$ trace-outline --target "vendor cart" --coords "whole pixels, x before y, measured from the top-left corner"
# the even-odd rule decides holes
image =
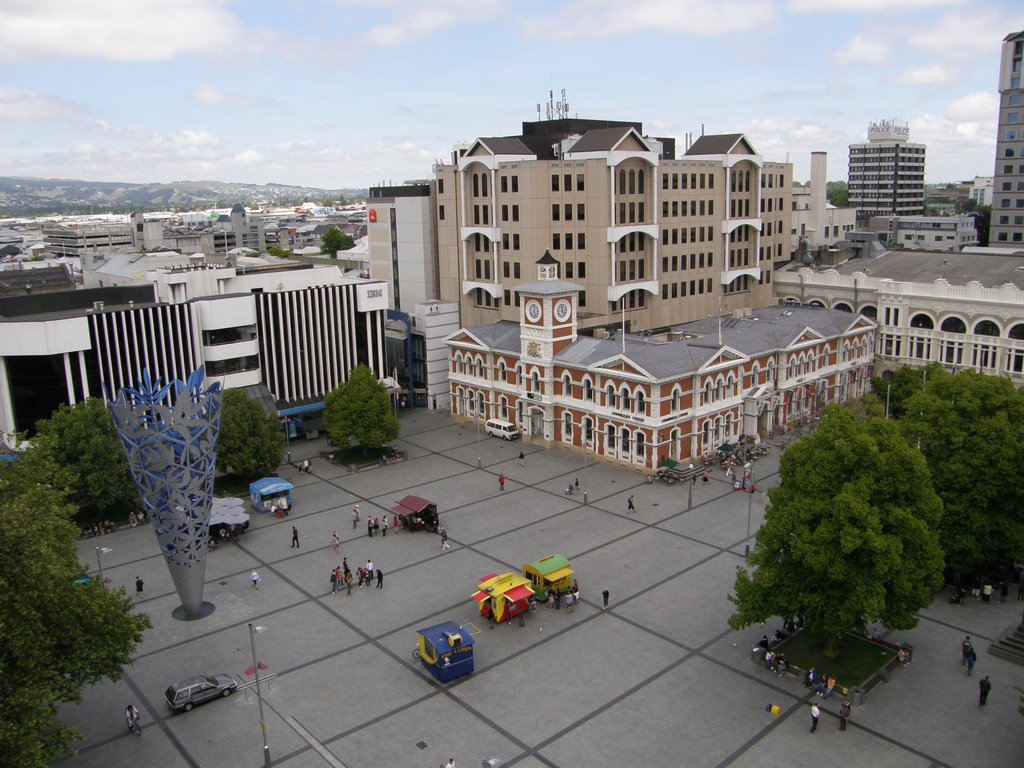
[[[474,641],[468,632],[464,632],[456,622],[447,621],[439,624],[417,630],[418,642],[414,655],[442,683],[461,676],[471,674],[474,668],[473,653]]]
[[[410,495],[402,498],[391,508],[392,512],[399,517],[402,522],[403,527],[411,531],[424,530],[431,532],[436,532],[439,526],[439,518],[436,504],[420,497]]]
[[[493,574],[483,577],[479,583],[478,591],[471,596],[478,604],[478,610],[484,618],[497,623],[508,621],[521,613],[529,611],[534,592],[529,579],[517,573],[508,573],[500,575]]]

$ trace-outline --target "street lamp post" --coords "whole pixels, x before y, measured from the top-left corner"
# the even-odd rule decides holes
[[[689,463],[688,490],[688,504],[687,509],[688,511],[692,509],[693,486],[695,485],[695,470],[694,465],[693,462]]]
[[[745,557],[749,556],[749,551],[750,547],[749,542],[751,525],[752,503],[754,488],[754,477],[753,466],[751,462],[744,472],[744,483],[748,484],[747,493],[748,491],[748,510],[747,529],[745,547]]]
[[[256,654],[255,647],[255,635],[266,630],[264,627],[254,625],[250,622],[248,625],[249,630],[254,673],[256,681],[256,688],[259,712],[259,722],[263,748],[264,764],[265,768],[270,768],[271,764],[271,758],[267,739],[259,673],[259,665]]]
[[[100,581],[102,586],[106,583],[104,579],[101,556],[104,554],[108,554],[114,551],[110,548],[97,546],[96,548],[95,546]]]

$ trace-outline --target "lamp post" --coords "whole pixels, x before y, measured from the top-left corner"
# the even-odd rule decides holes
[[[747,529],[745,547],[745,558],[749,556],[749,551],[750,547],[749,543],[751,524],[752,505],[754,478],[753,466],[750,462],[744,470],[744,484],[750,485],[747,489],[748,495],[748,510]]]
[[[692,509],[693,486],[695,485],[695,471],[694,464],[691,462],[688,467],[689,471],[689,475],[687,480],[688,484],[688,504],[687,509],[688,511]]]
[[[108,554],[114,551],[110,548],[97,546],[96,548],[95,546],[100,582],[105,586],[107,580],[104,579],[101,556],[104,554]]]
[[[264,764],[265,768],[270,768],[271,764],[271,760],[269,748],[267,741],[266,731],[259,673],[259,665],[257,659],[255,648],[255,635],[264,631],[266,628],[248,623],[249,630],[254,674],[256,681],[256,688],[259,712],[259,722],[263,748]]]

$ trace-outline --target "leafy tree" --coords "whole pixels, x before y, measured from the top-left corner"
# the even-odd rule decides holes
[[[900,427],[910,445],[919,447],[929,466],[936,491],[945,503],[941,527],[941,539],[948,567],[957,572],[982,574],[1007,567],[1024,556],[1024,488],[1019,480],[1024,462],[1024,395],[1007,379],[968,371],[952,374],[937,366],[929,367],[926,380],[920,371],[899,374],[917,383],[904,398],[900,391]]]
[[[277,246],[272,246],[267,249],[268,255],[278,258],[287,259],[293,256],[292,252]]]
[[[826,194],[828,201],[837,207],[848,207],[848,186],[847,182],[841,181],[831,181],[826,183]]]
[[[266,412],[260,404],[238,389],[230,389],[224,392],[216,461],[217,469],[223,472],[233,471],[239,475],[249,478],[271,474],[282,461],[284,448],[281,430],[276,416]]]
[[[75,583],[86,571],[79,563],[75,543],[78,531],[72,521],[73,507],[68,503],[65,488],[67,474],[42,451],[32,449],[16,464],[0,469],[0,528],[5,532],[0,541],[0,639],[0,749],[5,765],[15,768],[42,768],[59,755],[73,752],[72,745],[81,735],[56,719],[59,704],[80,702],[82,689],[103,679],[118,680],[150,623],[146,616],[133,613],[133,601],[122,590],[105,589],[95,578],[83,584]]]
[[[350,439],[354,439],[366,450],[376,450],[399,436],[399,424],[393,412],[390,399],[385,387],[365,365],[358,365],[351,373],[348,381],[329,393],[325,399],[324,420],[331,440],[340,445],[347,445]]]
[[[100,515],[134,501],[136,492],[120,441],[109,413],[102,401],[96,398],[90,398],[71,407],[63,404],[49,419],[39,421],[34,442],[37,450],[45,454],[53,464],[66,468],[73,474],[68,485],[73,491],[71,499],[77,506],[94,509]]]
[[[865,424],[846,408],[828,406],[816,434],[789,447],[780,461],[781,486],[769,491],[770,504],[748,561],[753,571],[738,567],[734,596],[728,597],[738,608],[728,621],[734,630],[777,616],[804,615],[808,629],[826,635],[826,654],[837,655],[839,638],[852,631],[863,631],[867,622],[880,621],[899,630],[916,626],[915,613],[931,601],[934,591],[941,586],[943,562],[937,531],[943,505],[933,490],[923,457],[906,443],[893,422],[876,419]]]
[[[335,227],[324,234],[321,239],[321,253],[333,257],[340,251],[346,251],[354,247],[354,240]]]
[[[989,233],[992,208],[988,205],[981,205],[974,208],[975,216],[975,227],[977,231],[979,240],[979,246],[989,246]]]

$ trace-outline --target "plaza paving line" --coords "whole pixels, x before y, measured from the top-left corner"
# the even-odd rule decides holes
[[[989,643],[994,643],[997,638],[989,637],[978,632],[965,627],[922,614],[915,614],[915,618],[920,621],[924,621],[958,631],[975,638],[979,638]],[[944,588],[936,592],[936,597],[943,593]]]

